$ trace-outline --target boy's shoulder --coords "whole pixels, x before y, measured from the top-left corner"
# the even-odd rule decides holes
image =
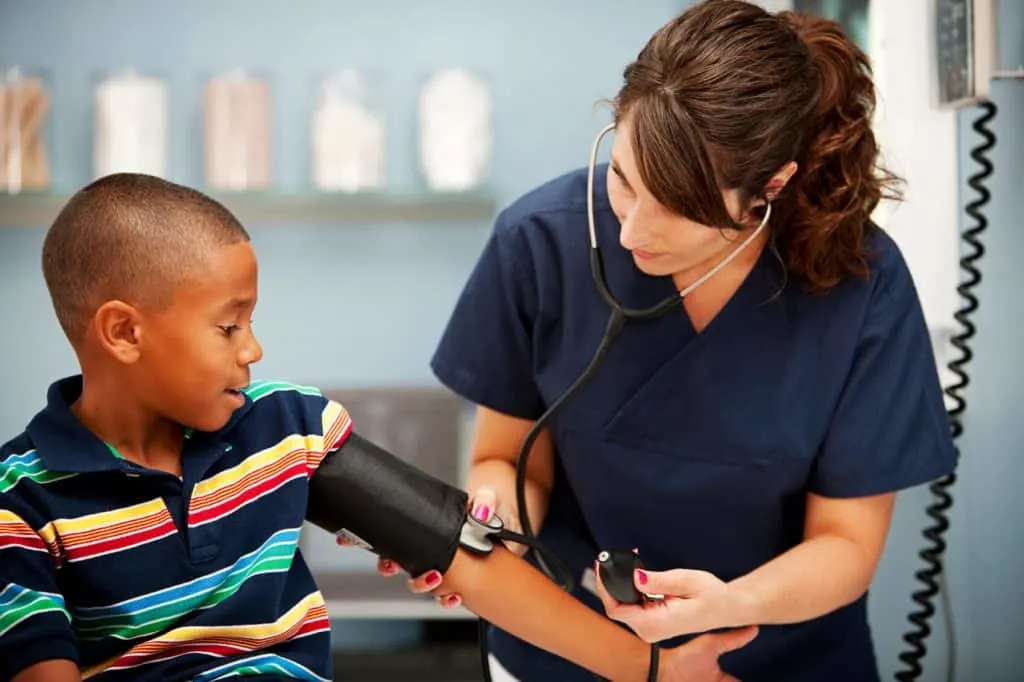
[[[0,499],[12,492],[22,478],[31,478],[40,476],[41,462],[33,444],[27,432],[23,432],[0,446]]]
[[[325,400],[322,390],[318,387],[293,383],[287,381],[272,379],[266,380],[253,380],[243,391],[248,400],[255,404],[265,400],[265,405],[272,404],[278,407],[285,405],[299,405],[305,403],[316,404]]]
[[[39,504],[47,495],[47,490],[55,484],[65,487],[76,474],[51,470],[46,466],[30,436],[26,430],[0,446],[0,515],[7,513],[14,513],[21,517],[35,517],[46,505]],[[46,520],[39,518],[23,518],[41,523]]]
[[[16,436],[0,446],[0,495],[8,493],[18,484],[21,479],[26,479],[44,482],[50,473],[43,464],[36,446],[26,429]]]
[[[317,435],[326,437],[329,433],[340,428],[346,432],[351,428],[351,419],[345,407],[325,396],[318,387],[279,380],[252,381],[243,391],[247,404],[226,427],[226,431],[246,430],[272,431],[278,437],[292,435]]]
[[[22,457],[27,453],[34,450],[34,445],[26,430],[15,436],[15,437],[0,445],[0,471],[5,470],[5,467],[12,466]]]
[[[229,422],[227,429],[267,426],[269,421],[282,421],[291,425],[308,421],[313,418],[319,419],[320,415],[330,402],[318,387],[288,382],[281,380],[253,380],[242,392],[246,400],[245,406],[236,413],[236,418]]]

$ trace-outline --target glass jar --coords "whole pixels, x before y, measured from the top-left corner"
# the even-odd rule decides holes
[[[445,192],[462,192],[478,188],[485,181],[490,170],[493,148],[492,100],[489,90],[483,79],[463,69],[445,69],[431,75],[421,89],[419,101],[419,139],[420,167],[427,185],[431,190]]]
[[[96,178],[119,172],[142,173],[165,178],[167,174],[169,96],[167,84],[157,76],[140,74],[131,69],[104,76],[96,85],[93,92],[94,108],[93,171]]]
[[[28,73],[17,67],[9,67],[0,72],[0,191],[15,194],[25,191],[40,191],[49,189],[53,180],[47,144],[46,134],[51,106],[51,99],[46,77],[40,74]]]
[[[267,79],[240,69],[212,77],[206,84],[204,94],[204,160],[205,182],[211,189],[233,191],[267,189],[271,183],[271,87]]]
[[[322,191],[358,192],[383,190],[387,185],[386,140],[386,124],[364,75],[355,69],[345,69],[329,76],[321,84],[311,126],[312,183]]]

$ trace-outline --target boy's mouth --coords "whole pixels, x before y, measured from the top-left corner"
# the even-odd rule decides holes
[[[246,399],[241,389],[229,388],[225,389],[225,393],[229,395],[233,404],[237,407],[242,407],[245,403]]]

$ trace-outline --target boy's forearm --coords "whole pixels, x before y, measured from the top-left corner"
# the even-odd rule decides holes
[[[23,670],[13,677],[12,682],[81,682],[82,678],[79,669],[75,663],[68,660],[61,659],[59,660],[49,660],[35,664]]]
[[[615,682],[646,682],[650,647],[631,633],[582,604],[525,561],[500,546],[485,557],[477,557],[460,550],[444,578],[445,589],[462,595],[464,606],[482,618],[526,641],[577,664]]]

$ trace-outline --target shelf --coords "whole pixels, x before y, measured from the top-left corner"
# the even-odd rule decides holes
[[[314,578],[325,600],[329,617],[333,620],[465,620],[477,617],[461,606],[451,609],[442,608],[429,594],[415,594],[408,590],[405,576],[383,577],[376,573],[353,572],[314,572]]]
[[[335,226],[357,224],[392,223],[489,223],[495,215],[496,203],[492,196],[482,193],[449,194],[439,193],[309,194],[241,193],[210,193],[213,197],[229,208],[246,227],[312,225]],[[0,228],[45,228],[50,225],[68,199],[68,195],[26,193],[14,195],[0,195]]]

